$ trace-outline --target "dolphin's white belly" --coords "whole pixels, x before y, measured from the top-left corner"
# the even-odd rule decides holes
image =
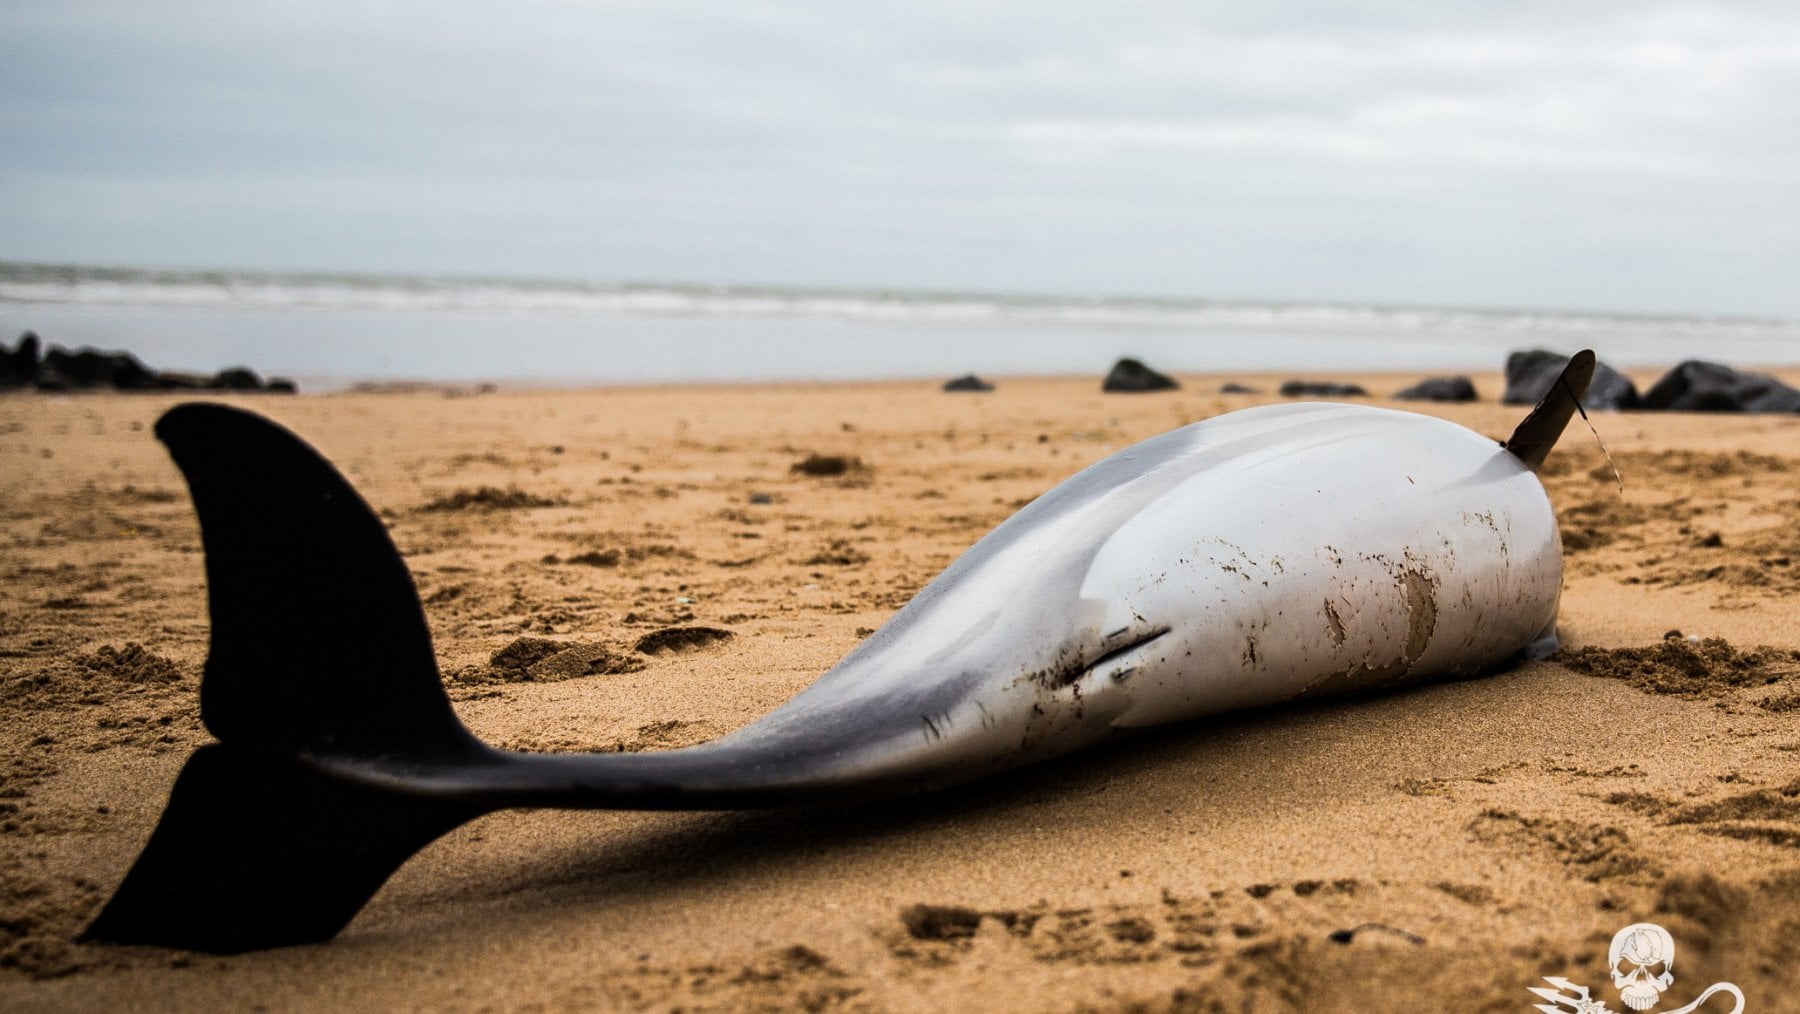
[[[985,537],[854,653],[788,704],[716,745],[774,749],[803,740],[814,750],[830,728],[856,728],[810,771],[813,777],[866,777],[872,772],[917,778],[1013,764],[1078,748],[1113,732],[1309,696],[1363,690],[1437,676],[1473,674],[1514,656],[1547,634],[1555,620],[1561,581],[1561,547],[1552,509],[1536,476],[1495,441],[1437,418],[1360,406],[1297,404],[1246,410],[1191,425],[1120,452],[1070,478]],[[873,714],[888,716],[885,734],[871,734]]]
[[[1105,603],[1111,629],[1134,624],[1169,627],[1169,634],[1083,678],[1083,689],[1092,699],[1117,691],[1128,702],[1111,724],[1141,726],[1310,696],[1375,688],[1407,679],[1472,674],[1518,654],[1554,625],[1561,583],[1561,545],[1552,509],[1536,477],[1496,444],[1460,427],[1419,416],[1353,410],[1326,415],[1321,424],[1345,430],[1326,440],[1248,455],[1232,468],[1194,475],[1109,536],[1082,583],[1081,598]]]

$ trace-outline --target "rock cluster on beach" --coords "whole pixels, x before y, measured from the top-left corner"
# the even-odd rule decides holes
[[[247,367],[232,367],[211,375],[152,370],[130,353],[82,347],[72,351],[53,344],[43,351],[40,338],[32,331],[23,332],[15,349],[0,343],[0,390],[34,389],[53,392],[77,390],[110,389],[128,391],[187,390],[261,391],[292,394],[298,389],[293,381],[280,378],[264,379]]]
[[[1687,360],[1674,367],[1641,396],[1629,378],[1600,362],[1583,403],[1590,409],[1631,409],[1652,411],[1783,413],[1800,412],[1800,391],[1768,375],[1739,371],[1726,365],[1700,360]],[[1541,399],[1569,359],[1565,355],[1541,349],[1511,353],[1506,364],[1507,389],[1501,400],[1506,404],[1533,404]]]
[[[1706,412],[1800,413],[1800,391],[1771,376],[1738,370],[1716,363],[1691,359],[1676,366],[1641,395],[1632,380],[1605,363],[1599,363],[1583,403],[1587,409]],[[1567,363],[1570,357],[1550,350],[1537,349],[1511,352],[1505,363],[1506,388],[1501,403],[1528,406],[1542,400]],[[1470,377],[1458,375],[1427,378],[1392,395],[1396,400],[1467,404],[1480,398]],[[1137,392],[1180,389],[1176,381],[1133,358],[1120,359],[1104,379],[1103,390],[1110,392]],[[1292,378],[1279,385],[1279,395],[1291,398],[1338,398],[1367,397],[1371,393],[1358,383]],[[1219,389],[1221,394],[1254,394],[1256,389],[1232,381]],[[945,390],[986,388],[956,388],[946,383]]]

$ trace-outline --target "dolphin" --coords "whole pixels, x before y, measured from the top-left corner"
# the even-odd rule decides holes
[[[176,406],[155,427],[188,483],[203,530],[212,638],[200,688],[203,722],[216,739],[192,753],[143,852],[82,938],[228,953],[327,940],[341,930],[395,869],[434,838],[481,814],[508,807],[727,809],[842,802],[940,788],[1152,726],[1236,709],[1482,673],[1552,651],[1563,566],[1555,514],[1535,473],[1578,405],[1595,365],[1585,351],[1504,444],[1435,417],[1347,404],[1285,403],[1228,413],[1152,438],[1095,463],[1041,496],[980,540],[817,682],[763,718],[709,743],[661,752],[533,754],[492,749],[463,728],[443,689],[422,607],[408,570],[379,519],[325,460],[293,434],[251,413],[211,403]]]

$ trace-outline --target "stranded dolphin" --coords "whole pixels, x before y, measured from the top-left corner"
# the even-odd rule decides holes
[[[1094,464],[1037,499],[976,544],[819,681],[762,719],[710,743],[666,752],[538,755],[493,750],[460,724],[443,690],[416,588],[382,524],[337,472],[295,436],[249,413],[201,403],[171,409],[155,428],[187,479],[203,527],[212,642],[201,686],[202,719],[219,741],[196,750],[177,779],[158,829],[84,937],[227,953],[328,939],[340,930],[398,866],[434,838],[478,815],[505,807],[718,809],[847,800],[940,787],[1082,747],[1131,729],[1253,706],[1484,671],[1553,649],[1562,553],[1553,511],[1534,473],[1574,412],[1594,367],[1585,351],[1504,445],[1441,419],[1361,406],[1292,403],[1234,412],[1155,437]]]

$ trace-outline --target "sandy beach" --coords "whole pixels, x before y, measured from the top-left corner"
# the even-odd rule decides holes
[[[209,634],[199,533],[181,478],[150,431],[170,396],[0,397],[0,510],[6,547],[0,618],[0,1007],[8,1010],[235,1009],[1091,1011],[1526,1010],[1544,976],[1565,976],[1621,1009],[1606,967],[1612,934],[1637,920],[1667,926],[1679,949],[1666,1008],[1728,980],[1760,1011],[1782,1009],[1800,989],[1800,421],[1794,416],[1596,413],[1592,419],[1624,481],[1622,493],[1589,428],[1575,420],[1544,473],[1565,537],[1562,654],[1491,677],[1189,723],[935,795],[839,809],[715,814],[503,812],[458,829],[406,864],[336,941],[234,957],[72,943],[142,848],[187,753],[207,740],[196,697]],[[455,388],[235,399],[292,427],[337,464],[388,523],[419,585],[456,711],[483,740],[515,750],[651,750],[708,740],[755,719],[812,682],[984,533],[1071,473],[1140,439],[1223,412],[1273,401],[1278,376],[1184,376],[1178,393],[1103,396],[1097,378],[1004,379],[991,394],[943,394],[934,381],[486,392]],[[1484,401],[1464,406],[1401,405],[1383,398],[1419,376],[1358,376],[1382,404],[1425,411],[1503,438],[1524,412],[1498,403],[1499,375],[1475,376]],[[520,659],[522,637],[566,644],[610,672]],[[839,475],[794,470],[812,454],[847,459]],[[1267,393],[1216,395],[1227,378]]]

